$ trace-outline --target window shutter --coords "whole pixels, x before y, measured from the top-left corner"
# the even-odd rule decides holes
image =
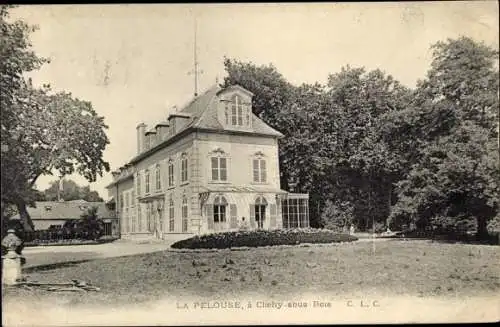
[[[270,227],[271,229],[276,228],[276,218],[277,209],[276,204],[270,204]]]
[[[255,206],[252,204],[250,204],[250,215],[249,219],[250,223],[250,227],[253,229],[255,229],[256,225],[255,218]]]
[[[255,182],[259,182],[259,160],[255,159],[253,161],[253,181]]]
[[[283,215],[282,208],[281,199],[278,199],[277,202],[277,206],[276,204],[277,210],[277,219],[279,216],[279,221],[277,221],[277,228],[283,228]]]
[[[214,228],[214,224],[213,209],[213,205],[211,204],[207,204],[206,207],[206,211],[207,225],[209,230],[213,230]]]
[[[230,227],[231,229],[235,229],[238,227],[237,216],[237,209],[236,204],[230,204]]]
[[[260,182],[266,182],[267,177],[266,168],[266,161],[264,160],[260,160],[260,170],[261,174],[260,178]]]

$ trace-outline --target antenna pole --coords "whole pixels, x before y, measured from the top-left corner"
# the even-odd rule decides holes
[[[194,57],[194,69],[188,73],[189,75],[194,74],[194,96],[196,97],[198,94],[198,75],[202,73],[203,73],[203,71],[199,69],[198,57],[197,52],[197,18],[195,14],[194,19],[194,45],[193,49]]]
[[[197,51],[197,21],[195,16],[194,25],[194,67],[195,73],[194,71],[195,79],[195,91],[194,95],[197,96],[198,84],[198,70]]]

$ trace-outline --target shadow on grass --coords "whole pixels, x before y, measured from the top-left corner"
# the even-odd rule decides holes
[[[484,245],[491,245],[496,246],[500,245],[500,238],[498,234],[490,234],[479,239],[475,235],[465,234],[437,234],[415,233],[400,233],[394,238],[404,240],[428,240],[436,243],[451,244],[461,244]]]
[[[89,259],[85,259],[83,260],[79,260],[62,262],[49,264],[45,264],[23,268],[23,273],[30,273],[42,271],[48,271],[57,269],[62,268],[73,267],[85,262],[92,261]]]

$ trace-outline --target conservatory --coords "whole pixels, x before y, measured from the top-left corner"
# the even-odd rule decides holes
[[[287,229],[292,228],[301,228],[310,227],[309,220],[309,206],[308,208],[309,194],[293,193],[288,193],[281,198],[282,213],[282,218],[283,228]]]

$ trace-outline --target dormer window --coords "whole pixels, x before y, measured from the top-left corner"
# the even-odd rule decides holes
[[[226,125],[238,126],[239,127],[250,126],[250,112],[251,108],[243,99],[239,94],[235,94],[225,101],[224,110],[224,118]]]
[[[50,206],[45,206],[45,210],[47,211],[51,211],[52,209],[52,207]]]

